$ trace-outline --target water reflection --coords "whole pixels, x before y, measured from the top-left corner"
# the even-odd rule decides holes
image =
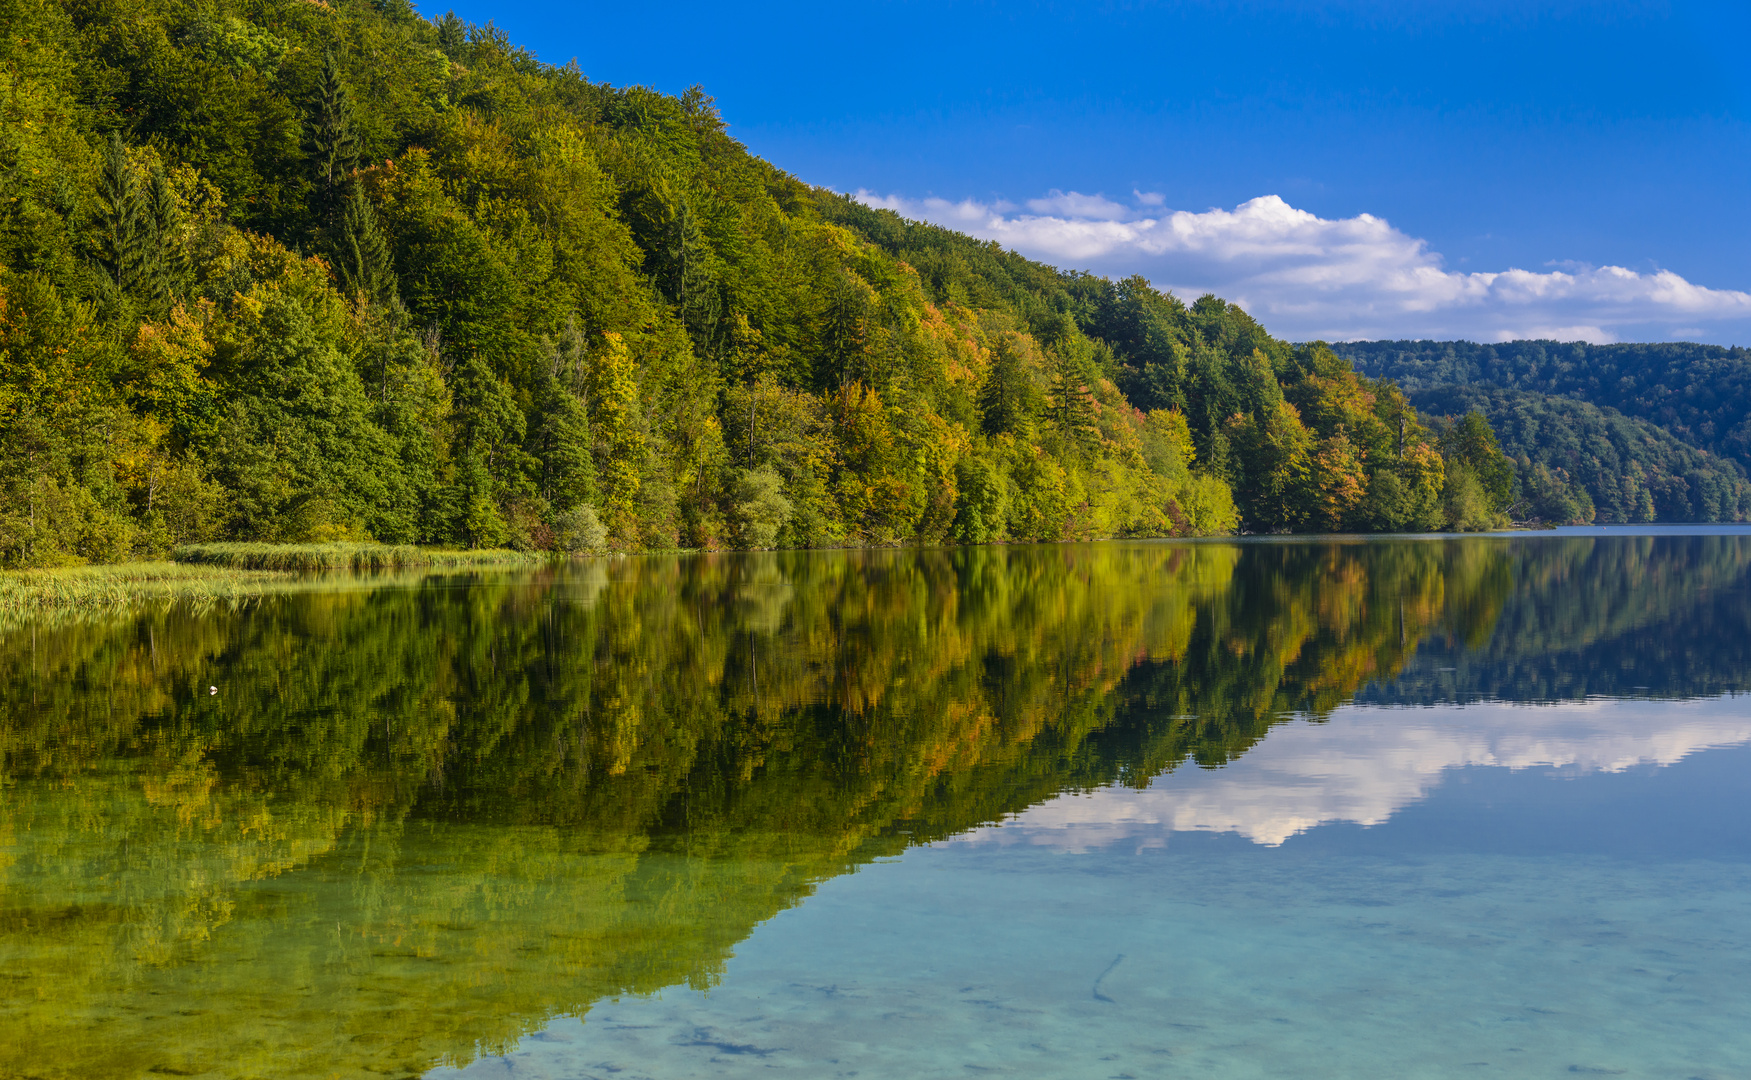
[[[1173,832],[1227,832],[1270,847],[1325,823],[1382,825],[1403,808],[1424,798],[1454,769],[1480,767],[1547,770],[1569,776],[1621,772],[1642,765],[1668,766],[1699,752],[1751,743],[1751,710],[1742,699],[1724,698],[1658,703],[1612,700],[1558,703],[1532,709],[1495,703],[1469,706],[1463,713],[1448,709],[1395,710],[1348,708],[1321,725],[1289,724],[1274,731],[1272,737],[1220,771],[1183,770],[1158,778],[1145,792],[1105,789],[1056,797],[999,825],[974,830],[960,839],[976,843],[1026,843],[1080,851],[1123,841],[1142,846],[1165,845]]]
[[[1314,820],[1373,820],[1425,788],[1432,770],[1506,751],[1519,732],[1458,739],[1394,771],[1394,712],[1348,740],[1374,749],[1352,763],[1379,789],[1337,808],[1321,800],[1356,783],[1337,769],[1312,786],[1285,778],[1313,751],[1295,739],[1348,702],[1712,695],[1745,689],[1750,538],[1533,538],[1431,542],[1136,545],[654,558],[273,597],[232,611],[166,610],[18,625],[0,639],[0,915],[0,1075],[405,1075],[470,1058],[613,995],[713,984],[737,941],[828,879],[917,843],[960,835],[1063,793],[1143,787],[1180,766],[1257,761],[1256,787],[1304,801],[1288,808],[1196,810],[1194,827],[1232,828],[1267,842]],[[1698,746],[1744,737],[1715,727],[1685,736]]]

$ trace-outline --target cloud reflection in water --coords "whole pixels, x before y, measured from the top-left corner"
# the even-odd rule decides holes
[[[1594,700],[1534,706],[1497,703],[1413,709],[1345,706],[1324,722],[1280,726],[1244,756],[1220,769],[1181,768],[1158,778],[1143,792],[1113,786],[1090,793],[1061,795],[997,825],[974,830],[953,842],[1041,845],[1077,852],[1129,840],[1145,847],[1165,844],[1171,832],[1228,832],[1270,847],[1324,823],[1379,825],[1438,787],[1449,770],[1472,766],[1558,770],[1580,774],[1620,772],[1639,765],[1667,766],[1699,751],[1751,743],[1751,713],[1742,697],[1726,697],[1693,701]]]

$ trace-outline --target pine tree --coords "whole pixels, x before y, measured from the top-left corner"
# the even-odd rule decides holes
[[[821,387],[844,386],[861,381],[874,382],[870,377],[870,352],[875,343],[879,298],[874,289],[852,269],[842,268],[828,286],[828,301],[820,332],[820,362],[825,367],[816,378]]]
[[[336,263],[343,284],[349,293],[362,295],[375,304],[391,304],[397,295],[392,257],[373,205],[360,184],[355,181],[350,183],[343,207],[340,232],[336,245]]]
[[[678,208],[673,226],[671,293],[699,356],[716,357],[720,343],[721,299],[718,283],[709,265],[710,248],[689,203],[683,199]]]
[[[1068,443],[1087,448],[1098,443],[1097,410],[1092,391],[1095,376],[1091,364],[1092,348],[1086,339],[1072,339],[1064,342],[1051,356],[1052,373],[1048,394],[1048,412],[1054,426]]]
[[[102,205],[97,242],[99,257],[111,279],[122,292],[131,293],[139,288],[150,263],[151,229],[148,211],[135,168],[126,147],[118,134],[112,136],[104,154],[97,184]]]
[[[317,216],[323,228],[332,228],[342,210],[351,176],[358,166],[362,152],[361,141],[356,128],[353,102],[333,52],[326,55],[318,79],[312,119],[308,129],[308,149],[312,163]]]
[[[543,493],[555,510],[561,512],[596,501],[596,477],[588,409],[580,396],[556,384],[548,397],[540,434]]]
[[[993,348],[990,367],[978,395],[978,405],[983,429],[989,436],[1007,433],[1028,434],[1036,411],[1037,393],[1025,354],[1016,336],[1011,334],[1000,337]]]
[[[192,276],[192,267],[183,238],[184,220],[178,200],[163,169],[159,167],[153,170],[145,190],[144,199],[151,236],[142,276],[142,294],[154,310],[165,313],[185,291]]]
[[[437,31],[438,48],[453,60],[465,49],[469,35],[469,25],[450,11],[435,20]]]

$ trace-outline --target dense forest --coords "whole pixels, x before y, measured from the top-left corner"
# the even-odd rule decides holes
[[[815,189],[744,151],[702,91],[675,96],[592,83],[574,67],[545,66],[493,27],[419,17],[404,0],[0,0],[0,566],[148,557],[189,541],[355,539],[574,551],[1030,540],[1284,530],[1476,528],[1506,520],[1515,478],[1477,422],[1442,443],[1395,387],[1359,377],[1323,346],[1291,347],[1215,296],[1188,305],[1147,285],[1066,272]]]
[[[1549,520],[1597,520],[1607,522],[1692,521],[1733,521],[1751,511],[1751,484],[1735,463],[1686,443],[1661,426],[1573,398],[1486,386],[1442,386],[1412,393],[1411,398],[1421,408],[1442,415],[1480,411],[1489,417],[1505,452],[1516,461],[1524,495],[1534,515]],[[1548,483],[1546,476],[1573,482],[1566,485]]]
[[[1691,521],[1740,521],[1751,515],[1751,350],[1685,343],[1603,345],[1526,340],[1487,346],[1469,342],[1350,342],[1333,347],[1365,375],[1397,382],[1416,406],[1437,415],[1482,410],[1499,434],[1503,451],[1516,460],[1528,515],[1557,521],[1570,509],[1579,521],[1595,511],[1600,522]]]

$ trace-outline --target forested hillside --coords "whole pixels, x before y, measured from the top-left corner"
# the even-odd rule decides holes
[[[1751,350],[1686,343],[1595,345],[1526,340],[1488,346],[1469,342],[1347,342],[1333,347],[1365,376],[1395,380],[1420,408],[1439,414],[1480,408],[1489,416],[1510,456],[1525,459],[1520,476],[1530,492],[1534,467],[1567,472],[1584,489],[1602,521],[1735,521],[1751,515]]]
[[[543,65],[492,27],[421,18],[403,1],[0,0],[0,566],[151,556],[188,541],[351,539],[578,550],[990,541],[1300,529],[1475,528],[1502,521],[1514,480],[1485,428],[1439,444],[1396,388],[1358,378],[1323,346],[1292,348],[1216,297],[1187,306],[1143,283],[1074,275],[814,189],[743,150],[702,91],[675,96],[593,83],[575,68]]]
[[[1489,417],[1505,453],[1516,461],[1524,495],[1534,515],[1549,520],[1597,518],[1601,522],[1728,521],[1741,519],[1751,507],[1751,485],[1733,460],[1714,456],[1686,443],[1656,424],[1572,398],[1486,386],[1442,386],[1410,394],[1417,407],[1437,415],[1464,414],[1477,409]],[[1568,480],[1575,499],[1567,501],[1547,479]]]

